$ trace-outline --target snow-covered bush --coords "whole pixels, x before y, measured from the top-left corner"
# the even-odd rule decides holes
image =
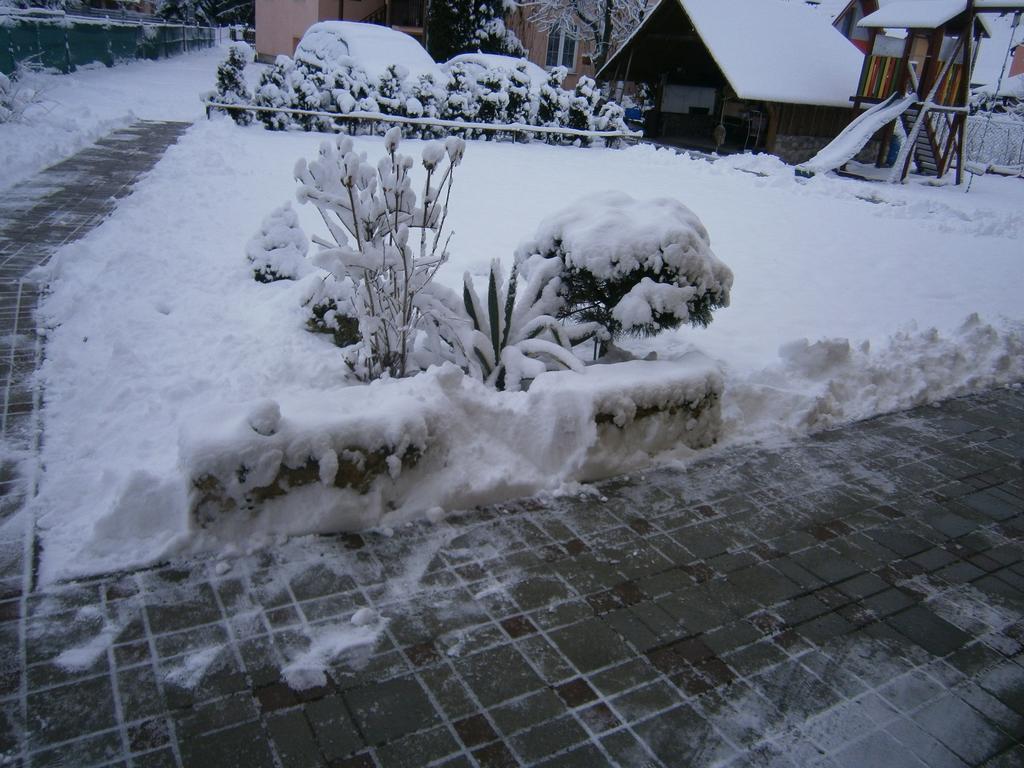
[[[244,78],[244,71],[251,58],[251,49],[245,43],[236,43],[229,47],[226,59],[218,66],[215,92],[209,96],[211,102],[228,105],[249,105],[252,101],[252,97]],[[252,113],[244,110],[219,110],[228,114],[239,125],[249,125],[252,121]]]
[[[496,259],[490,266],[486,307],[474,288],[471,275],[467,272],[464,277],[463,304],[471,324],[466,349],[470,373],[500,390],[520,390],[523,380],[531,380],[544,371],[565,368],[582,372],[583,364],[572,352],[572,347],[601,331],[594,325],[562,325],[555,316],[564,304],[560,296],[560,265],[550,260],[538,263],[522,293],[517,293],[518,267],[514,266],[507,283],[503,280],[500,262]]]
[[[550,72],[547,81],[539,88],[537,114],[537,124],[541,126],[558,126],[565,125],[568,102],[568,95],[561,87],[562,83],[567,75],[567,70],[563,67],[554,67]],[[548,133],[546,140],[550,142],[556,140]]]
[[[432,73],[424,73],[416,80],[411,89],[409,101],[415,100],[418,105],[420,116],[426,118],[439,118],[445,102],[445,90]],[[420,132],[420,136],[425,139],[439,137],[444,134],[440,129],[423,127]]]
[[[390,65],[382,74],[377,84],[376,91],[376,100],[379,111],[385,114],[394,115],[404,115],[406,99],[403,90],[403,85],[408,73],[405,68],[397,65]]]
[[[507,114],[510,123],[532,124],[535,107],[533,103],[532,84],[525,62],[519,62],[508,75],[507,90],[508,97]]]
[[[306,328],[311,332],[330,335],[335,345],[343,349],[347,349],[360,342],[359,320],[356,314],[357,302],[356,287],[350,277],[339,279],[329,274],[325,276],[318,275],[309,279],[301,303],[307,312]]]
[[[36,84],[37,80],[33,77],[33,73],[38,69],[38,65],[33,65],[23,61],[18,64],[12,75],[8,76],[0,71],[0,124],[19,121],[24,117],[27,109],[32,105],[44,101],[43,90]]]
[[[696,215],[678,201],[666,198],[638,201],[621,192],[606,192],[588,196],[543,221],[533,239],[517,248],[516,259],[527,276],[547,259],[559,265],[560,295],[564,302],[557,315],[561,318],[599,324],[612,339],[622,334],[647,336],[688,323],[697,327],[710,324],[713,309],[728,306],[733,274],[711,251],[708,233]]]
[[[463,64],[459,63],[452,66],[449,71],[445,102],[441,117],[450,120],[467,121],[471,122],[476,121],[480,106],[480,101],[475,79],[470,69]]]
[[[274,211],[263,220],[259,232],[251,238],[246,247],[246,256],[252,267],[254,278],[259,282],[268,283],[284,279],[292,280],[300,278],[310,272],[311,266],[305,258],[310,244],[298,224],[298,217],[291,204],[288,203]]]
[[[430,282],[449,256],[444,231],[451,186],[466,145],[460,138],[426,144],[421,162],[427,174],[420,198],[412,189],[413,158],[397,153],[402,131],[393,127],[385,137],[386,156],[374,168],[363,154],[355,153],[351,138],[340,136],[321,145],[319,158],[308,163],[301,159],[295,169],[299,201],[314,204],[323,217],[335,246],[323,249],[313,259],[338,282],[350,281],[354,288],[347,316],[356,319],[360,340],[350,348],[349,361],[356,376],[366,381],[384,376],[401,377],[414,371],[418,343],[425,337],[435,355],[465,361],[461,351],[450,345],[459,337],[446,314],[452,298]]]
[[[485,123],[508,123],[507,111],[509,102],[507,73],[500,69],[488,69],[482,72],[477,82],[479,98],[479,108],[477,114],[477,121]],[[494,134],[486,133],[487,138],[492,138]]]
[[[292,98],[292,85],[295,68],[295,63],[289,56],[280,55],[272,66],[266,68],[262,74],[253,99],[254,106],[280,108],[291,108]],[[291,114],[278,112],[262,111],[257,113],[258,118],[269,130],[286,130],[293,122]]]

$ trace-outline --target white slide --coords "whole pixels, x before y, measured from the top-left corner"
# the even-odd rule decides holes
[[[867,110],[856,118],[831,142],[810,160],[797,166],[796,171],[799,175],[810,176],[839,168],[856,156],[877,131],[906,111],[917,99],[916,95],[903,96],[899,94],[894,95]]]

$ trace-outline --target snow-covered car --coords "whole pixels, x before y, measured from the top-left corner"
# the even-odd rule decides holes
[[[379,78],[390,65],[397,65],[407,70],[407,77],[414,78],[428,72],[436,76],[440,75],[440,69],[420,43],[410,36],[392,29],[378,25],[357,22],[335,21],[322,21],[309,28],[296,48],[294,60],[317,68],[330,69],[355,64],[365,71],[373,80]]]
[[[532,88],[538,88],[548,80],[548,73],[538,65],[525,59],[495,54],[475,53],[459,54],[440,66],[447,73],[454,64],[461,64],[472,73],[477,81],[485,70],[498,69],[510,72],[521,64],[525,65],[526,71],[530,78]]]

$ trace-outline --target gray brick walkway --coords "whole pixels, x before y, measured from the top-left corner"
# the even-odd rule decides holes
[[[0,454],[0,519],[5,518],[22,503],[27,478],[18,476],[18,461],[33,449],[37,433],[33,416],[39,400],[31,379],[43,352],[36,331],[34,315],[39,297],[38,285],[29,273],[47,262],[58,246],[75,241],[97,226],[113,209],[117,199],[129,193],[135,180],[156,163],[168,146],[182,134],[189,124],[140,121],[99,140],[95,145],[51,167],[0,196],[0,385],[3,389],[0,404],[0,443],[7,449]]]
[[[1009,389],[867,421],[779,447],[729,451],[677,469],[605,482],[590,497],[527,501],[468,513],[443,523],[407,526],[393,533],[306,538],[245,556],[198,559],[49,588],[0,604],[2,748],[15,764],[179,766],[707,766],[1018,766],[1024,764],[1024,391]],[[311,688],[293,690],[282,673],[299,659],[323,662],[324,678]],[[387,622],[362,646],[352,615],[371,605]]]

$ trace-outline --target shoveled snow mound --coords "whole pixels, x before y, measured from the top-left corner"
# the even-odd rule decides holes
[[[412,78],[428,72],[437,75],[440,69],[423,47],[414,38],[401,32],[379,25],[365,23],[341,21],[324,21],[313,25],[308,29],[296,49],[294,58],[298,61],[327,70],[333,69],[352,61],[364,70],[374,80],[378,79],[390,65],[397,65],[405,69]]]
[[[286,498],[266,503],[256,514],[227,512],[209,524],[228,539],[263,534],[291,534],[364,529],[420,517],[434,507],[456,509],[599,477],[646,463],[652,453],[673,445],[708,446],[717,439],[719,421],[713,412],[680,420],[685,427],[662,423],[616,440],[614,459],[604,454],[600,444],[599,415],[623,429],[651,410],[681,409],[720,395],[722,384],[716,365],[696,352],[676,361],[637,361],[591,367],[582,372],[552,372],[541,374],[528,392],[499,392],[469,377],[450,365],[407,379],[316,392],[300,391],[277,399],[279,418],[272,431],[255,429],[253,416],[267,411],[267,400],[248,405],[215,404],[187,415],[182,428],[179,463],[188,479],[216,478],[241,508],[251,490],[270,486],[284,467],[299,468],[313,460],[319,467],[319,486],[292,490]],[[388,470],[365,496],[335,485],[339,458],[354,457],[360,464],[367,453],[386,451]],[[410,466],[403,466],[401,457],[411,452],[418,457]]]
[[[796,433],[821,429],[880,414],[937,401],[1014,382],[1024,382],[1024,327],[1002,332],[973,314],[954,332],[944,334],[935,329],[895,334],[883,347],[874,351],[869,343],[852,344],[848,339],[797,340],[779,349],[780,363],[730,383],[730,396],[724,417],[728,424],[764,435],[779,427]]]

